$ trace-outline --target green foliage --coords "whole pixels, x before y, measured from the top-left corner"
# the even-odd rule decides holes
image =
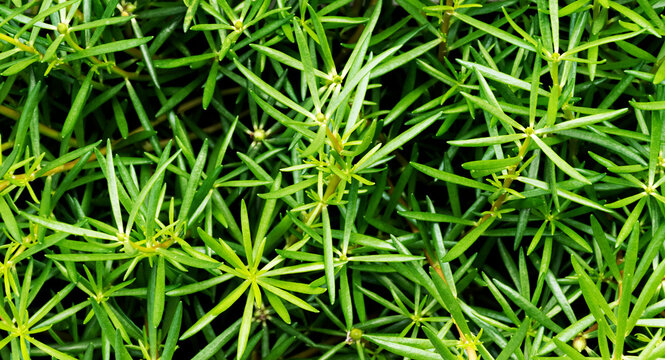
[[[372,1],[196,0],[130,3],[123,0],[6,0],[0,3],[0,276],[0,359],[119,359],[467,359],[655,359],[664,357],[665,263],[665,163],[663,133],[665,110],[664,1],[572,0],[424,1],[420,0]]]

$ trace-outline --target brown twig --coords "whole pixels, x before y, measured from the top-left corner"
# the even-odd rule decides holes
[[[452,13],[450,12],[453,10],[446,10],[443,15],[440,29],[443,36],[443,41],[439,44],[438,53],[438,57],[439,61],[444,61],[448,53],[448,35]],[[453,0],[446,0],[446,6],[453,7]]]

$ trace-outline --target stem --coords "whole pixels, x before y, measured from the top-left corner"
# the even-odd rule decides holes
[[[14,141],[8,141],[8,142],[0,144],[0,151],[4,151],[4,150],[12,148],[14,144]]]
[[[359,24],[356,28],[352,35],[346,42],[349,44],[356,44],[365,28],[365,24]],[[342,61],[351,51],[349,47],[343,47],[335,59],[335,62],[338,63]],[[363,1],[358,0],[353,4],[351,15],[355,16],[360,13],[360,11]],[[368,3],[369,9],[377,4],[377,0],[370,0],[369,5]]]
[[[114,64],[110,66],[111,71],[124,78],[135,80],[139,78],[138,73],[132,73],[125,70],[121,68]],[[73,39],[69,33],[65,33],[65,41],[77,51],[83,51],[84,49]],[[105,67],[111,63],[100,60],[94,56],[87,57],[94,63],[98,65],[101,65]]]
[[[60,141],[60,132],[41,123],[39,123],[38,128],[39,133],[47,137]],[[18,121],[20,117],[21,113],[16,110],[0,104],[0,115],[3,115],[13,120]],[[69,146],[76,146],[77,143],[75,138],[71,137],[69,141]],[[3,144],[2,150],[10,148],[14,145],[11,141],[11,145],[7,145],[8,143]]]
[[[6,106],[2,105],[0,105],[0,114],[17,121],[20,117],[20,113],[17,111]]]
[[[438,57],[439,61],[443,61],[447,55],[448,51],[448,46],[447,48],[448,40],[448,35],[450,24],[450,20],[452,15],[450,11],[444,11],[443,18],[441,24],[440,30],[443,35],[443,39],[439,46],[438,51]],[[450,6],[450,7],[454,6],[453,0],[446,0],[446,6]]]
[[[445,277],[438,263],[439,262],[434,262],[429,253],[425,249],[425,256],[427,260],[430,265],[435,271],[443,281],[443,282],[447,284]],[[477,359],[477,355],[475,350],[471,347],[463,349],[467,352],[468,360],[473,360]],[[457,324],[453,318],[453,323],[454,323],[459,335],[459,342],[463,343],[467,342],[466,338]]]
[[[326,130],[327,136],[330,140],[334,148],[340,155],[342,151],[342,146],[340,145],[338,140],[337,138],[326,125],[322,125],[322,126],[326,126]]]
[[[486,214],[476,222],[476,224],[469,231],[477,227],[492,216],[493,212],[498,211],[505,202],[507,197],[507,191],[498,197],[493,203],[490,212]],[[427,251],[425,249],[425,255],[428,263],[445,283],[447,283],[438,261],[435,262]],[[515,175],[517,169],[520,164],[516,164],[509,169],[506,177],[502,185],[502,188],[509,189],[514,179],[512,175]],[[528,136],[519,148],[518,157],[523,158],[528,148],[531,139]],[[469,359],[477,359],[477,354],[473,348],[465,348],[465,350]],[[457,327],[460,337],[460,342],[466,342],[466,339],[458,327]]]
[[[0,34],[0,40],[3,40],[9,43],[26,52],[39,55],[41,59],[42,57],[43,59],[43,54],[42,54],[37,50],[33,47],[25,44],[16,39],[5,34]]]
[[[492,214],[500,209],[504,203],[507,197],[507,192],[505,192],[497,198],[493,203],[489,212],[479,219],[476,224],[473,228],[477,227],[492,216]],[[514,179],[511,175],[515,175],[516,170],[520,164],[512,166],[508,171],[508,175],[504,180],[501,188],[509,189]],[[520,147],[518,155],[523,158],[525,154],[530,142],[530,138],[528,136]]]

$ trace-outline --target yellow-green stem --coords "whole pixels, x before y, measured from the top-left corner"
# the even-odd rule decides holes
[[[9,43],[26,52],[28,52],[34,54],[40,55],[40,57],[43,57],[43,54],[42,54],[33,47],[25,44],[16,39],[5,34],[0,34],[0,39]]]

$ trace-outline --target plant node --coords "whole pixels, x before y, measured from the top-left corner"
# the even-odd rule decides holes
[[[242,20],[238,19],[233,24],[234,27],[236,31],[241,32],[243,31],[243,27],[244,25]]]
[[[251,135],[254,141],[257,142],[261,142],[265,140],[267,136],[266,131],[262,129],[256,129],[255,131],[251,133]]]
[[[123,0],[121,3],[122,10],[121,11],[121,15],[124,16],[131,16],[132,14],[136,9],[136,4],[134,3],[130,3],[126,2]]]
[[[363,332],[362,329],[354,328],[347,332],[347,334],[346,343],[350,345],[362,339]]]
[[[57,25],[57,31],[61,34],[67,34],[69,29],[68,30],[68,26],[66,23],[62,23],[62,22]]]
[[[586,339],[584,336],[580,335],[581,336],[577,336],[573,341],[573,346],[578,352],[582,352],[586,347]]]

